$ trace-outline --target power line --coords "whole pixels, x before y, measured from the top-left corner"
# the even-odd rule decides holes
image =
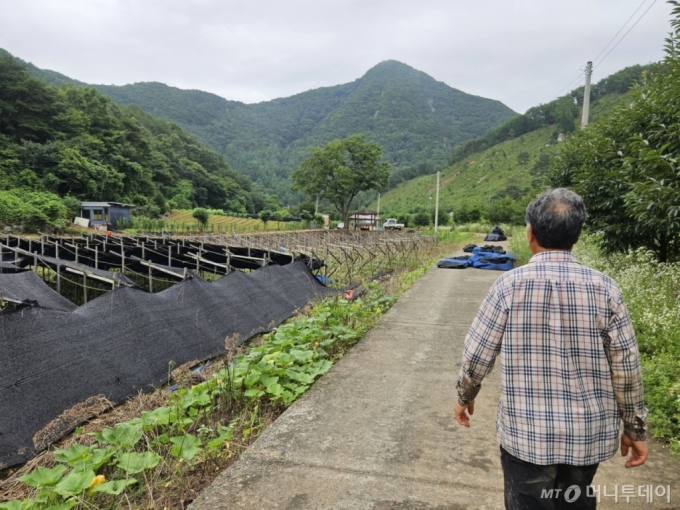
[[[571,82],[558,92],[557,97],[560,97],[563,91],[567,90],[573,84],[578,80],[584,76],[584,75],[583,71],[581,74],[571,81]]]
[[[593,70],[602,63],[614,50],[641,20],[658,0],[654,0],[638,19],[599,62],[593,66]],[[612,39],[608,42],[596,57],[593,62],[595,62],[607,49],[644,5],[648,0],[644,0],[622,26]],[[561,97],[559,96],[581,78],[586,75],[582,72],[580,74],[562,89],[558,92],[557,97]]]
[[[623,25],[614,36],[601,51],[593,60],[593,62],[597,61],[598,59],[617,37],[631,20],[647,1],[648,0],[643,0],[641,4],[638,7]]]
[[[593,68],[597,68],[616,48],[625,38],[632,30],[654,5],[658,0],[654,0],[652,3],[644,12],[638,19],[609,51]]]

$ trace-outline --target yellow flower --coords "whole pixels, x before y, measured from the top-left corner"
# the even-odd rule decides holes
[[[315,348],[319,347],[319,343],[317,340],[314,344],[314,346]]]
[[[275,362],[275,360],[274,359],[270,359],[266,362],[269,364],[274,364]]]
[[[104,475],[98,475],[94,477],[90,483],[88,488],[91,489],[97,485],[104,483],[106,479]]]

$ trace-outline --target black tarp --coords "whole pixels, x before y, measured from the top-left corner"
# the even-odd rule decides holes
[[[29,304],[37,304],[43,308],[64,311],[71,311],[76,309],[76,305],[60,295],[41,280],[41,278],[32,271],[26,271],[18,273],[0,275],[0,293],[4,299],[15,302]]]
[[[114,403],[119,403],[141,390],[149,390],[166,382],[170,361],[177,365],[210,358],[225,352],[225,345],[238,345],[254,335],[269,330],[308,304],[312,298],[336,294],[319,283],[304,264],[298,262],[284,266],[268,266],[250,274],[235,272],[212,284],[195,276],[155,295],[136,288],[120,288],[91,301],[70,313],[36,307],[0,314],[0,432],[0,468],[26,461],[90,416],[78,406],[92,397],[102,395]]]

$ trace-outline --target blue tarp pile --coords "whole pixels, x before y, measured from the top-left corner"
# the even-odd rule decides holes
[[[480,247],[475,247],[472,251],[472,255],[467,255],[458,257],[444,258],[437,263],[437,267],[442,268],[452,268],[461,269],[469,267],[491,270],[507,271],[513,269],[516,258],[513,254],[501,254],[481,251]]]

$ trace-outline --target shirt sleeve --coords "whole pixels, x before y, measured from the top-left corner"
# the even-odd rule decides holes
[[[490,289],[479,309],[465,339],[464,351],[461,368],[456,385],[459,404],[465,405],[473,401],[481,389],[481,383],[484,378],[492,369],[501,346],[501,342],[507,320],[508,310],[498,281]]]
[[[637,441],[646,440],[646,430],[647,410],[644,405],[644,398],[639,351],[631,320],[622,296],[618,295],[612,302],[612,315],[608,326],[607,335],[604,346],[610,365],[614,390],[620,415],[624,423],[624,433],[631,439]]]

